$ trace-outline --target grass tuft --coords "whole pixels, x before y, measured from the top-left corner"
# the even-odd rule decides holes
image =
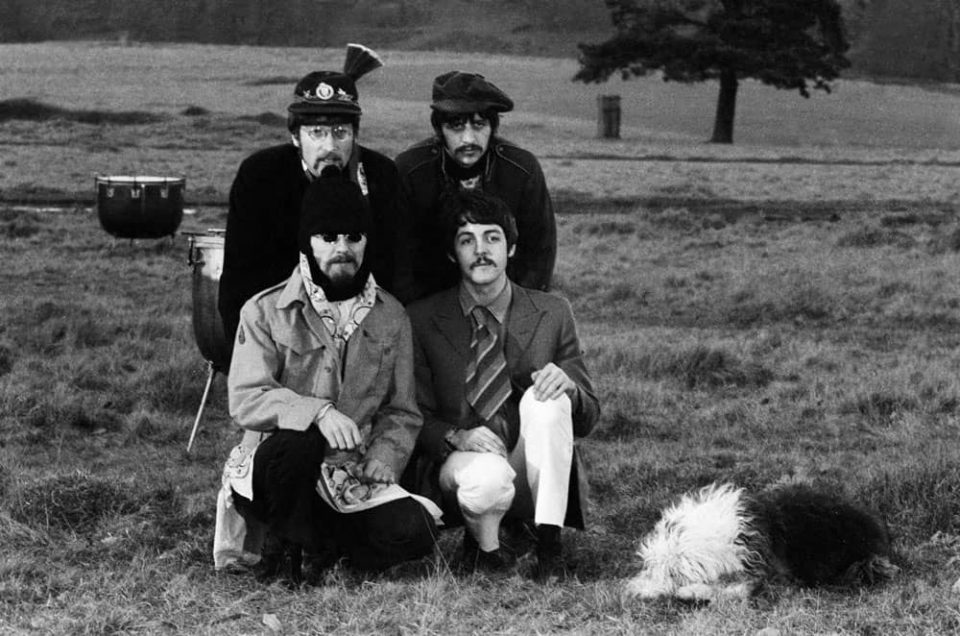
[[[164,121],[166,117],[153,113],[142,111],[128,111],[114,112],[95,110],[71,110],[49,105],[28,98],[17,98],[0,101],[0,123],[8,121],[39,121],[62,120],[95,125],[137,125],[157,123]]]
[[[282,76],[271,76],[263,78],[248,81],[243,84],[246,86],[254,87],[280,85],[294,85],[299,81],[300,77]]]
[[[937,234],[931,242],[930,249],[935,254],[947,252],[955,252],[960,251],[960,226],[951,231]]]
[[[864,228],[843,235],[838,238],[836,245],[840,247],[871,248],[886,246],[890,246],[902,249],[909,249],[915,246],[917,242],[912,236],[901,231],[891,229],[871,228]]]
[[[598,351],[594,357],[598,372],[636,378],[659,379],[667,377],[675,378],[687,389],[729,386],[754,388],[766,386],[774,379],[774,372],[759,363],[741,360],[737,355],[722,347],[705,345],[699,343],[692,346],[679,347],[655,346],[640,350],[614,345],[609,349]]]
[[[244,116],[240,117],[241,120],[254,122],[266,127],[285,127],[287,123],[287,119],[280,115],[270,112],[265,112],[252,116]]]
[[[762,365],[751,362],[744,362],[730,352],[723,349],[698,346],[679,355],[670,369],[671,373],[683,381],[687,388],[728,386],[749,387],[764,387],[773,379],[773,373]]]
[[[94,530],[98,522],[103,518],[111,515],[132,513],[139,508],[139,497],[132,486],[123,486],[115,480],[100,479],[82,471],[67,475],[58,475],[41,479],[24,485],[14,493],[12,511],[14,519],[35,530],[44,531],[64,531],[86,534]]]
[[[636,232],[636,226],[634,222],[630,221],[589,221],[577,223],[573,226],[572,230],[575,235],[581,235],[594,237],[621,236],[633,234]]]
[[[18,210],[11,208],[0,208],[0,236],[4,236],[9,239],[28,238],[35,236],[41,231],[41,221],[39,217],[35,212],[28,210]]]
[[[199,106],[191,105],[181,111],[181,115],[188,117],[192,117],[205,116],[210,114],[210,111],[207,109]]]
[[[151,373],[145,383],[145,391],[150,405],[159,410],[181,414],[188,414],[194,412],[202,397],[204,384],[201,373],[202,369],[197,365],[169,365]]]
[[[890,524],[899,529],[902,536],[898,537],[902,542],[925,541],[938,532],[956,535],[960,530],[960,467],[951,461],[921,463],[890,472],[885,472],[864,486],[858,498],[866,506],[880,511]]]
[[[10,373],[13,369],[17,356],[12,348],[4,344],[0,344],[0,377]]]
[[[822,285],[814,280],[797,276],[788,276],[781,279],[775,286],[763,281],[754,281],[744,288],[732,294],[729,299],[724,313],[727,321],[739,327],[744,327],[788,321],[825,321],[831,318],[838,305],[832,293]]]
[[[916,398],[902,394],[883,392],[874,392],[858,398],[849,403],[840,405],[840,413],[858,413],[873,424],[889,425],[898,414],[917,411],[920,407],[920,403]]]

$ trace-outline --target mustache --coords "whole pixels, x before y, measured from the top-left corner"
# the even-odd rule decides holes
[[[323,163],[330,163],[342,168],[344,163],[342,156],[338,153],[332,152],[316,158],[313,165],[315,169]]]
[[[470,270],[479,266],[495,266],[495,263],[491,260],[486,258],[480,257],[470,265]]]
[[[455,153],[478,152],[482,152],[483,148],[481,146],[474,144],[466,144],[461,146],[460,146],[454,151]]]
[[[358,264],[355,258],[349,255],[338,256],[332,257],[329,261],[330,264],[345,263]]]

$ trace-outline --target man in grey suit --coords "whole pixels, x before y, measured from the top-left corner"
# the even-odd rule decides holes
[[[560,533],[561,526],[584,528],[586,479],[574,448],[574,438],[588,435],[599,418],[599,407],[584,362],[570,305],[559,296],[518,286],[509,280],[505,270],[517,244],[517,229],[508,207],[501,199],[476,190],[448,193],[441,205],[449,256],[460,268],[460,284],[408,306],[413,331],[417,400],[425,419],[416,454],[405,481],[443,506],[445,520],[454,523],[462,516],[465,527],[463,547],[466,569],[498,570],[508,565],[508,557],[500,550],[499,527],[505,516],[536,525],[537,578],[543,579],[566,572]]]

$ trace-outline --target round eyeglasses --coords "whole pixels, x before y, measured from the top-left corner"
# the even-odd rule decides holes
[[[354,232],[345,234],[325,233],[318,234],[325,243],[336,243],[341,237],[345,237],[348,243],[358,243],[363,240],[364,234],[359,232]]]
[[[301,127],[312,140],[317,141],[321,141],[331,136],[335,141],[343,141],[352,137],[353,133],[352,127],[348,125],[337,124],[332,126],[321,125],[303,126]]]

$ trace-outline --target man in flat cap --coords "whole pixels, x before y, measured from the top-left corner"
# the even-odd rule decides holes
[[[498,136],[500,114],[513,109],[513,100],[480,74],[451,70],[437,77],[433,83],[430,119],[435,135],[400,153],[396,159],[410,220],[409,245],[416,299],[456,285],[459,280],[459,269],[450,259],[439,221],[441,196],[447,191],[479,190],[498,197],[506,202],[519,230],[519,240],[508,270],[509,279],[526,288],[549,290],[556,254],[556,228],[553,208],[541,167],[533,154]]]
[[[408,268],[402,261],[407,252],[398,250],[403,243],[398,173],[392,159],[358,144],[361,111],[356,84],[358,77],[382,65],[375,53],[360,45],[350,44],[344,72],[316,71],[305,76],[295,85],[293,102],[288,106],[288,126],[291,142],[259,150],[242,162],[231,188],[218,302],[227,341],[232,344],[244,302],[258,292],[285,280],[298,259],[297,228],[301,200],[309,183],[318,177],[324,167],[335,166],[359,187],[372,212],[371,245],[367,252],[367,260],[380,285],[402,297]]]
[[[441,512],[431,502],[413,497],[396,484],[410,456],[423,421],[415,399],[411,327],[402,305],[379,286],[368,260],[374,228],[370,207],[359,186],[337,169],[329,167],[307,187],[300,212],[296,258],[286,281],[256,294],[243,306],[228,378],[229,411],[245,435],[226,463],[218,503],[214,561],[218,570],[263,557],[262,574],[281,574],[287,557],[292,580],[300,581],[303,556],[323,566],[344,555],[359,569],[376,570],[432,553],[434,521]],[[264,527],[271,534],[273,549],[262,549]]]

